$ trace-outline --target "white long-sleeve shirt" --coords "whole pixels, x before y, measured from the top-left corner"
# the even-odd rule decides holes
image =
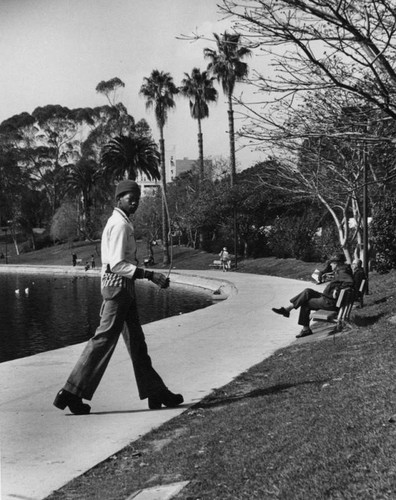
[[[105,277],[105,273],[109,266],[110,271],[122,277],[128,278],[132,278],[137,268],[138,263],[136,254],[137,250],[133,224],[122,210],[114,208],[113,212],[107,222],[102,234],[101,247],[102,271],[102,285],[109,286],[121,286],[121,278],[118,283],[114,277],[111,283],[104,280],[111,277]]]

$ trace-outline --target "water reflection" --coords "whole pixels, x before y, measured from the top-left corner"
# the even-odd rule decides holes
[[[85,341],[92,336],[98,324],[101,301],[99,278],[87,277],[54,276],[13,274],[8,275],[0,274],[0,362],[19,358]],[[138,290],[139,315],[143,324],[181,313],[185,313],[211,305],[210,294],[202,290],[183,287],[173,284],[168,290],[161,290],[149,283],[137,282]]]

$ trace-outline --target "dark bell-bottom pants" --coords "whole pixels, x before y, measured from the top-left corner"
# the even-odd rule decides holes
[[[307,288],[297,295],[290,300],[294,307],[296,309],[300,308],[298,324],[308,328],[310,321],[310,316],[311,310],[317,310],[321,309],[328,310],[335,310],[336,301],[333,299],[325,296],[319,292],[312,289]]]
[[[65,385],[64,389],[84,399],[91,400],[100,382],[114,351],[120,335],[122,332],[132,362],[140,399],[144,399],[162,391],[166,387],[160,376],[153,368],[144,335],[137,312],[136,300],[133,293],[128,292],[125,288],[108,288],[102,290],[103,299],[100,323],[94,335],[88,342],[70,375]]]

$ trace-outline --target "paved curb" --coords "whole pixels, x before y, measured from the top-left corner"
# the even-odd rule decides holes
[[[181,413],[217,388],[228,383],[242,372],[294,341],[298,328],[294,320],[288,321],[272,313],[271,308],[277,306],[306,285],[301,281],[239,273],[229,273],[226,277],[215,271],[173,272],[171,278],[181,284],[204,286],[214,290],[222,286],[229,292],[229,298],[210,307],[145,325],[144,330],[154,365],[172,390],[183,393],[186,403],[179,408],[154,411],[147,410],[147,402],[139,400],[128,353],[120,341],[92,403],[92,415],[76,416],[60,411],[52,406],[52,401],[81,352],[83,346],[77,345],[0,364],[0,431],[2,435],[2,499],[28,498],[32,500],[42,499],[151,430]]]

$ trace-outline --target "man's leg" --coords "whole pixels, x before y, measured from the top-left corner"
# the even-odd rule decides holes
[[[320,298],[322,295],[321,293],[313,289],[307,288],[291,299],[290,300],[294,309],[300,308],[298,324],[302,325],[307,328],[309,327],[309,318],[310,310],[308,305],[309,301]]]
[[[140,399],[145,399],[151,394],[164,390],[166,387],[162,379],[154,369],[148,351],[143,330],[141,326],[135,300],[132,300],[127,315],[125,322],[125,326],[122,332],[124,339],[126,345],[132,361]]]
[[[299,324],[306,328],[309,327],[310,319],[310,315],[312,310],[317,310],[321,309],[332,310],[335,306],[334,301],[326,297],[319,293],[318,296],[311,295],[305,302],[301,304],[299,317],[298,324]]]
[[[97,388],[109,362],[116,346],[120,334],[122,330],[126,314],[126,308],[128,304],[128,297],[126,291],[122,290],[117,296],[110,300],[104,300],[102,307],[100,324],[97,329],[94,336],[90,339],[70,375],[64,387],[65,390],[81,398],[91,400],[93,395]]]
[[[126,322],[123,332],[123,336],[132,360],[137,385],[140,399],[149,399],[149,409],[160,409],[162,405],[169,407],[174,407],[179,405],[184,401],[181,394],[174,394],[168,390],[161,377],[155,370],[152,365],[144,335],[137,312],[136,302],[132,300],[131,305],[128,311]]]

